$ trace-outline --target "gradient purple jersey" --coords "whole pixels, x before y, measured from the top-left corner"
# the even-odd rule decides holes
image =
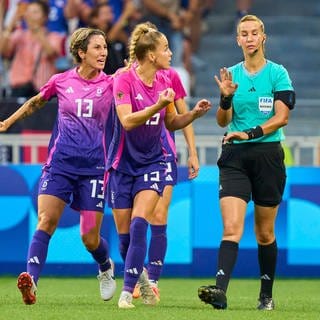
[[[165,126],[163,126],[162,135],[162,140],[163,146],[166,151],[167,155],[166,160],[168,162],[175,161],[177,160],[177,156],[175,142],[175,136],[174,131],[171,131],[167,130]],[[171,67],[170,69],[166,70],[161,70],[157,72],[162,73],[163,73],[171,80],[172,86],[173,91],[174,89],[175,95],[175,101],[186,97],[186,94],[187,95],[180,78],[177,72],[174,68]]]
[[[119,131],[119,135],[115,135],[115,138],[112,144],[112,150],[108,152],[109,158],[108,165],[121,172],[131,175],[136,176],[156,170],[165,165],[166,154],[161,141],[161,135],[164,124],[165,107],[144,124],[127,132],[120,126]],[[136,112],[144,109],[149,106],[153,105],[158,101],[159,93],[168,88],[172,87],[171,81],[165,73],[157,73],[152,87],[145,85],[137,75],[134,66],[127,71],[124,71],[117,74],[114,80],[114,94],[116,106],[127,104],[132,105],[132,112]]]
[[[90,80],[85,80],[78,75],[76,67],[66,72],[54,75],[39,91],[44,99],[49,100],[56,95],[58,102],[58,114],[55,126],[49,144],[49,154],[44,169],[56,172],[64,172],[73,173],[79,175],[97,175],[103,173],[105,168],[105,150],[103,142],[105,138],[105,128],[107,119],[111,109],[115,107],[112,92],[113,78],[102,72],[94,79]]]

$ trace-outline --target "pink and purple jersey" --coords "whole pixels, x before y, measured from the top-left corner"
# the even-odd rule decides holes
[[[120,124],[119,128],[119,135],[115,134],[114,140],[108,153],[109,159],[107,167],[112,167],[118,171],[131,175],[136,176],[156,170],[165,165],[166,156],[166,152],[163,147],[161,140],[162,129],[164,125],[165,107],[157,113],[144,124],[136,128],[129,131],[124,130]],[[144,109],[149,106],[153,105],[158,101],[159,93],[168,88],[172,87],[171,80],[163,73],[157,73],[152,86],[146,86],[137,75],[134,66],[128,70],[119,73],[115,76],[113,89],[116,107],[127,104],[132,105],[132,112],[136,112]]]
[[[79,175],[95,175],[103,173],[105,168],[105,149],[103,143],[105,136],[106,122],[110,112],[114,106],[114,101],[112,93],[113,78],[102,72],[95,78],[91,80],[85,80],[78,75],[76,67],[63,73],[57,74],[51,77],[49,81],[40,89],[40,93],[45,100],[49,100],[53,97],[57,97],[58,103],[58,114],[55,126],[49,144],[49,154],[44,169],[54,172],[64,172],[73,173]]]
[[[175,142],[175,136],[174,131],[171,131],[167,130],[165,126],[163,126],[162,135],[162,140],[163,146],[166,151],[167,154],[166,161],[170,162],[175,161],[177,160],[177,156]],[[175,101],[186,97],[186,95],[187,95],[180,78],[177,72],[174,68],[171,67],[170,69],[157,71],[160,73],[164,73],[171,81],[172,85],[172,89],[174,90],[175,94]]]

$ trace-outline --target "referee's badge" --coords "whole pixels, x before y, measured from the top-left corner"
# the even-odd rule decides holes
[[[260,112],[264,114],[268,114],[272,111],[273,107],[273,97],[259,97],[259,108]]]

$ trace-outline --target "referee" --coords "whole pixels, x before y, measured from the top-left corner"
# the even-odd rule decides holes
[[[255,234],[258,245],[258,258],[261,282],[258,303],[258,310],[274,310],[272,291],[275,274],[277,255],[277,245],[274,229],[276,217],[285,187],[286,177],[286,171],[284,163],[284,153],[280,143],[284,138],[282,126],[287,125],[290,111],[294,108],[295,100],[295,93],[287,71],[284,67],[265,58],[265,46],[266,36],[263,22],[257,17],[253,15],[246,15],[239,22],[237,28],[237,45],[242,48],[244,57],[243,61],[229,68],[221,68],[219,77],[215,76],[221,95],[220,105],[216,114],[216,119],[219,126],[228,128],[223,140],[222,152],[217,163],[219,170],[219,190],[220,206],[223,222],[223,235],[219,250],[215,285],[201,286],[198,290],[199,298],[204,302],[210,304],[216,309],[227,309],[227,299],[226,294],[231,275],[237,258],[239,243],[243,233],[245,217],[248,202],[252,199],[254,203]]]

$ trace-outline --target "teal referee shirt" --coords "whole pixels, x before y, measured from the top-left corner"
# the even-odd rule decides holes
[[[266,64],[258,73],[251,74],[244,68],[244,62],[241,62],[227,69],[232,72],[232,78],[234,83],[239,84],[232,101],[233,109],[233,117],[231,122],[228,127],[228,132],[241,131],[263,124],[274,115],[274,94],[276,91],[293,90],[292,82],[287,71],[283,66],[268,60]],[[241,141],[234,141],[234,143],[249,142],[274,142],[284,140],[283,128],[280,128],[274,132],[257,139]]]

